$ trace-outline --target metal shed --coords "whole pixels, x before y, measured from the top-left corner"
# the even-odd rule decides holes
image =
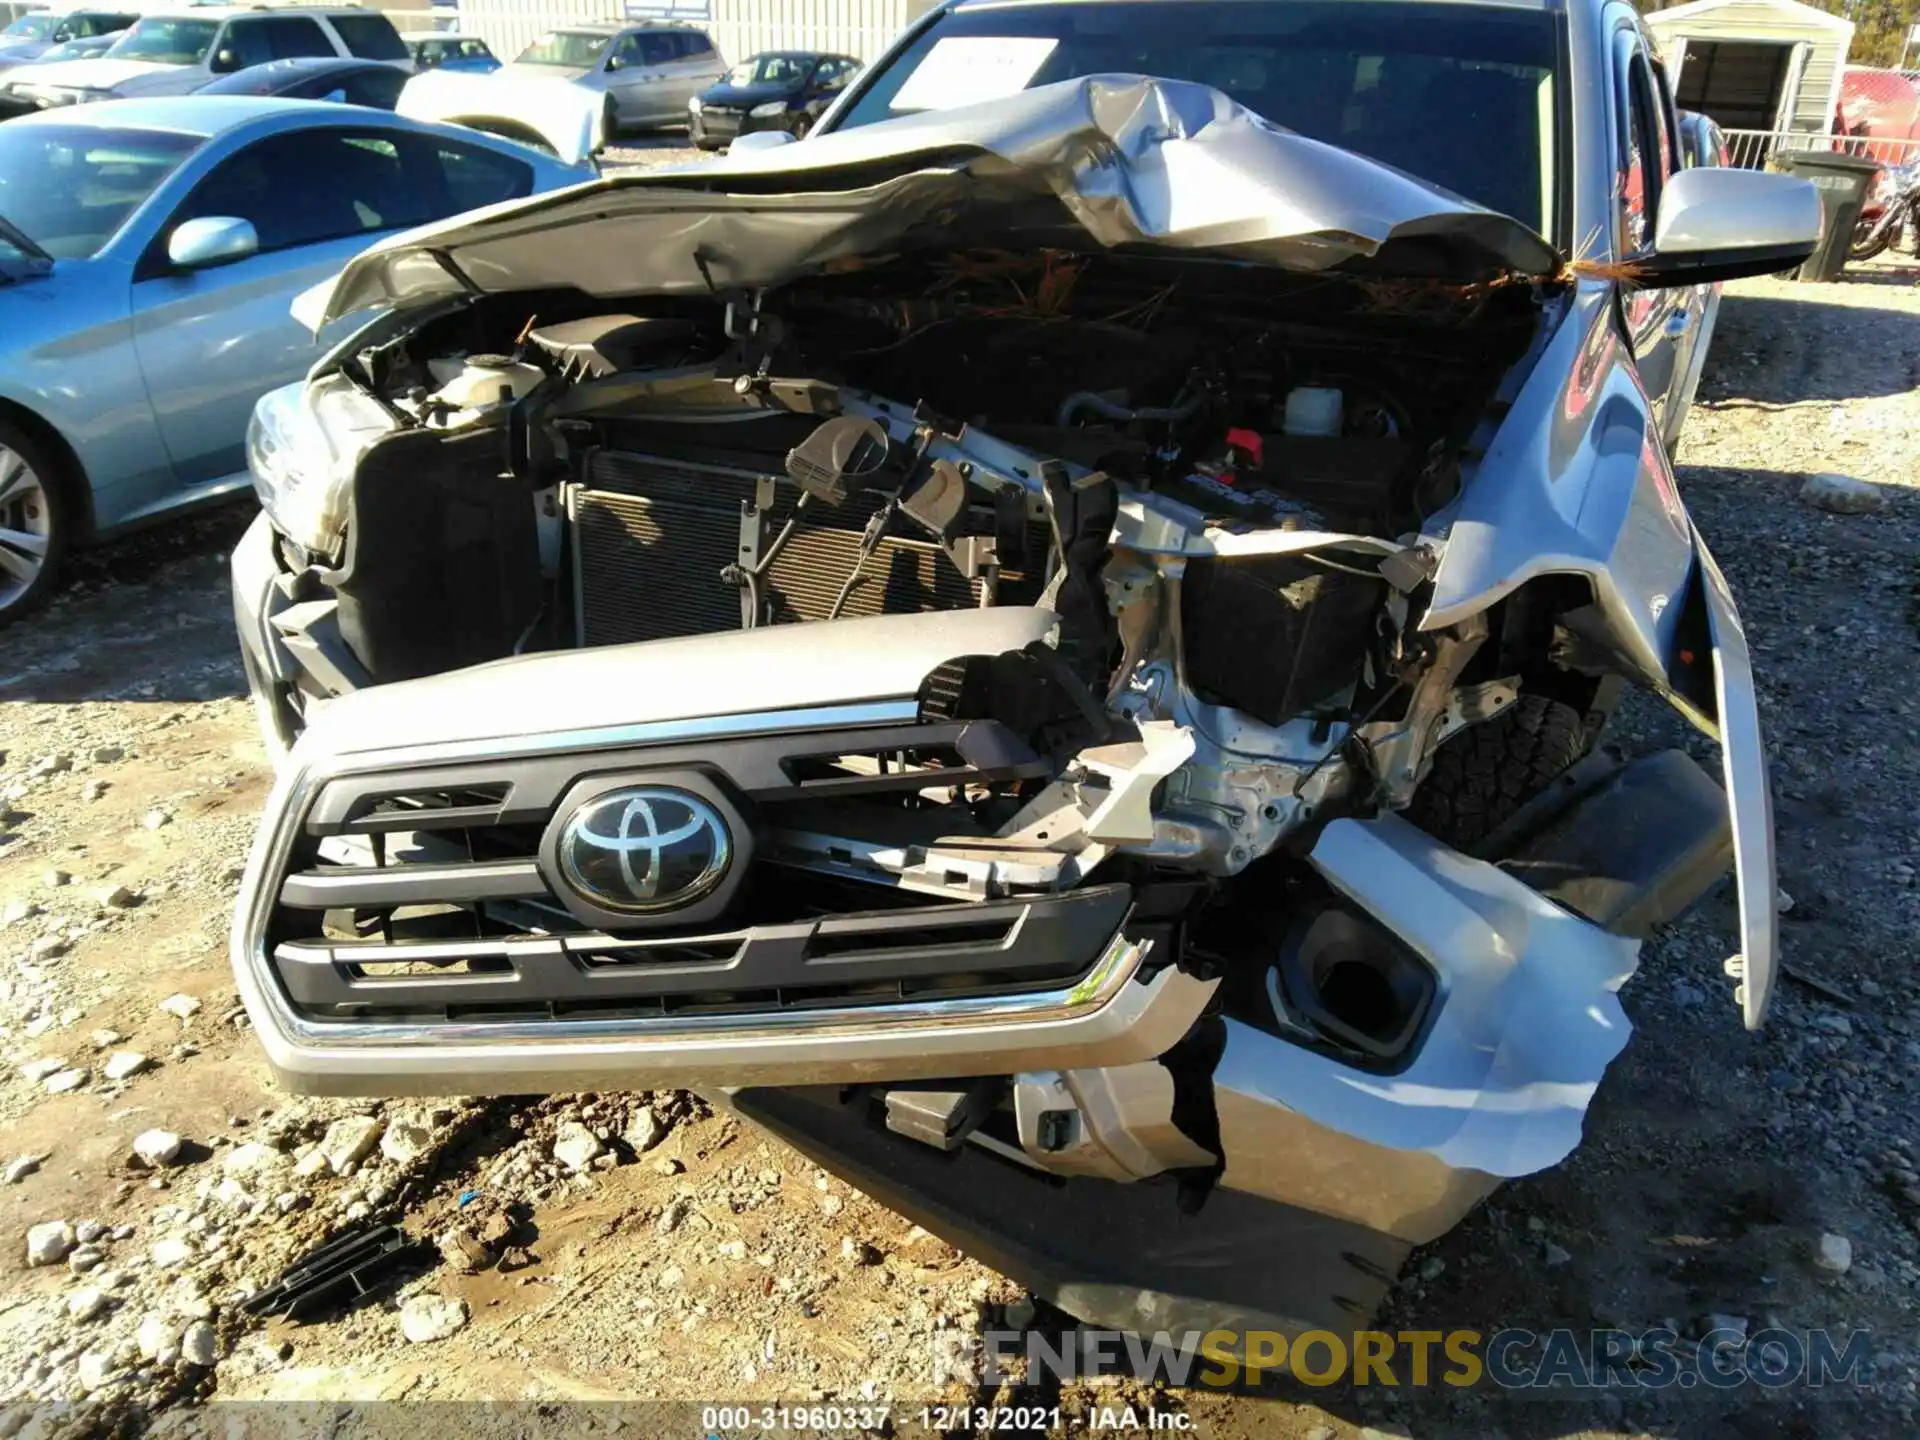
[[[459,0],[459,26],[462,32],[481,35],[503,59],[509,59],[544,31],[571,23],[646,18],[683,19],[706,27],[727,61],[736,61],[769,48],[810,48],[845,53],[868,61],[912,20],[931,8],[932,0]]]
[[[1649,14],[1643,20],[1662,52],[1681,107],[1706,113],[1727,130],[1827,133],[1835,112],[1845,60],[1855,28],[1853,22],[1792,0],[1695,0],[1691,3]]]

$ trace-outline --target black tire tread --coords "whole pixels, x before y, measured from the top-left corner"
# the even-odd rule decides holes
[[[1425,831],[1459,849],[1479,843],[1581,757],[1586,747],[1584,716],[1573,707],[1540,695],[1523,695],[1499,715],[1455,734],[1437,749],[1430,773],[1415,792],[1405,816]]]

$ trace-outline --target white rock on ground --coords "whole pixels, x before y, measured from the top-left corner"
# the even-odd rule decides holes
[[[160,1002],[158,1009],[183,1021],[188,1020],[202,1008],[201,1002],[195,997],[182,993],[177,993]]]
[[[1877,510],[1885,504],[1885,496],[1878,486],[1839,473],[1821,473],[1808,476],[1799,493],[1799,499],[1815,507],[1837,514],[1861,514]]]
[[[372,1151],[382,1136],[384,1122],[377,1118],[356,1116],[336,1121],[330,1126],[319,1146],[333,1174],[339,1175],[350,1165],[356,1165]]]
[[[650,1106],[642,1106],[632,1116],[622,1136],[626,1144],[638,1155],[646,1152],[660,1143],[667,1133],[667,1128]]]
[[[204,1368],[212,1367],[217,1359],[217,1337],[213,1325],[201,1319],[189,1325],[184,1332],[181,1343],[181,1355],[186,1362]]]
[[[176,1321],[158,1312],[151,1312],[143,1318],[135,1334],[135,1343],[142,1358],[163,1365],[169,1365],[179,1358],[181,1333]]]
[[[27,1262],[29,1266],[45,1266],[59,1263],[76,1246],[76,1236],[71,1226],[63,1220],[35,1224],[27,1231],[26,1240]]]
[[[464,1300],[432,1294],[412,1296],[401,1306],[401,1327],[404,1338],[411,1343],[430,1343],[448,1338],[465,1326],[469,1312]]]
[[[151,1168],[163,1168],[174,1163],[182,1150],[182,1139],[177,1133],[155,1129],[143,1132],[135,1137],[132,1143],[133,1153],[141,1162]]]
[[[127,1079],[145,1069],[149,1063],[147,1057],[136,1052],[126,1051],[118,1051],[111,1055],[103,1066],[103,1072],[108,1081],[118,1081]]]
[[[102,1389],[118,1375],[119,1368],[115,1363],[110,1351],[90,1350],[80,1355],[77,1366],[77,1373],[80,1384],[86,1391],[91,1392]]]
[[[122,1032],[111,1028],[103,1028],[92,1031],[89,1037],[90,1042],[96,1050],[106,1050],[122,1043],[127,1038]]]
[[[222,1162],[222,1169],[231,1174],[256,1174],[278,1169],[286,1164],[288,1157],[281,1151],[270,1145],[258,1142],[249,1142],[236,1147],[227,1153]]]
[[[107,1308],[108,1300],[103,1290],[91,1284],[77,1288],[68,1295],[66,1305],[69,1318],[76,1323],[90,1320]]]
[[[604,1152],[605,1146],[587,1127],[576,1121],[568,1121],[559,1126],[552,1154],[574,1172],[586,1169],[594,1159]]]
[[[427,1152],[431,1144],[431,1134],[425,1127],[410,1123],[395,1123],[388,1126],[381,1138],[380,1151],[385,1158],[396,1164],[408,1164]]]
[[[62,1070],[46,1078],[43,1083],[43,1087],[49,1094],[61,1094],[76,1091],[84,1087],[90,1079],[90,1071],[82,1066]]]
[[[38,1170],[45,1156],[31,1154],[24,1154],[16,1157],[7,1164],[4,1173],[4,1181],[8,1184],[19,1184]]]
[[[20,1067],[20,1072],[29,1082],[40,1083],[67,1067],[66,1057],[42,1057],[23,1063]]]
[[[1819,1237],[1813,1261],[1820,1269],[1838,1275],[1845,1275],[1852,1266],[1852,1243],[1845,1237],[1827,1231]]]
[[[153,1243],[150,1255],[155,1266],[164,1269],[176,1268],[190,1260],[194,1252],[191,1242],[181,1237],[167,1237]]]

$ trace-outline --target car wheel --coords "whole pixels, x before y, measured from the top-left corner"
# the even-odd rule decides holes
[[[617,105],[610,96],[603,104],[602,131],[602,145],[611,145],[619,138],[620,130]]]
[[[1436,750],[1431,771],[1414,794],[1405,817],[1445,843],[1463,850],[1481,842],[1584,755],[1587,741],[1583,714],[1567,704],[1537,695],[1522,695],[1502,713],[1453,735]]]
[[[61,470],[46,448],[17,427],[0,420],[0,629],[27,614],[45,598],[55,579],[67,544],[70,511],[61,483]]]

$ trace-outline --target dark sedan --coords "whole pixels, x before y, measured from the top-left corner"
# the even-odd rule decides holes
[[[388,63],[325,56],[291,58],[269,61],[215,79],[194,93],[205,95],[224,94],[332,101],[392,111],[409,75]]]
[[[732,67],[722,81],[694,98],[688,107],[692,142],[703,149],[718,149],[739,135],[756,131],[781,130],[802,138],[831,101],[860,68],[860,61],[843,55],[801,51],[784,51],[759,54]]]

